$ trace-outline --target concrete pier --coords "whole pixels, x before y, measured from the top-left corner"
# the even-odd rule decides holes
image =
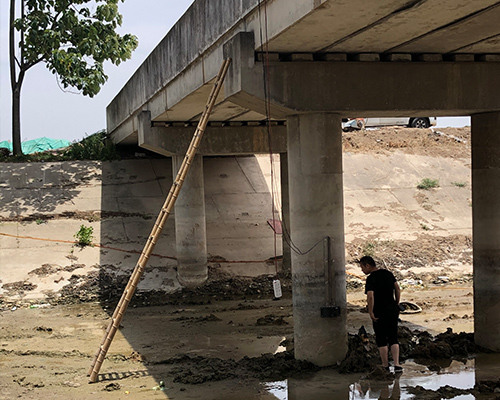
[[[175,217],[176,249],[178,268],[177,273],[180,283],[185,286],[196,286],[204,282],[207,278],[207,257],[206,234],[205,206],[204,189],[203,166],[203,156],[196,155],[186,177],[179,195],[175,204]],[[173,156],[172,158],[174,179],[181,165],[184,158],[183,156]]]
[[[305,254],[292,253],[295,358],[312,362],[320,366],[332,365],[344,358],[347,351],[345,258],[344,239],[342,159],[341,122],[339,115],[328,113],[318,113],[287,117],[290,206],[290,220],[293,245]],[[334,317],[321,317],[321,308],[327,306],[339,306],[341,315]],[[330,238],[327,245],[326,237]]]
[[[474,308],[475,342],[479,345],[494,351],[500,351],[500,112],[472,115],[472,185],[473,221],[473,255],[474,277]]]

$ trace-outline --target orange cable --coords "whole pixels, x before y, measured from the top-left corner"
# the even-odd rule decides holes
[[[35,238],[35,237],[15,235],[0,232],[0,235],[9,237],[34,240],[54,242],[74,244],[78,244],[78,241],[71,241],[59,239]],[[97,244],[91,244],[90,247],[95,247],[113,250],[130,253],[141,254],[141,252],[137,250],[127,250],[108,246]],[[164,258],[172,259],[176,260],[175,257],[166,256],[158,254],[151,254],[157,257]]]
[[[77,241],[72,241],[57,239],[38,238],[34,237],[26,236],[14,235],[0,232],[0,235],[10,237],[23,239],[27,239],[43,241],[56,242],[62,243],[77,244]],[[97,244],[92,244],[89,246],[95,247],[113,250],[124,252],[137,254],[141,254],[141,252],[137,250],[127,250],[108,246]],[[241,261],[234,261],[224,260],[218,262],[231,263],[264,263],[270,260],[263,260]],[[178,259],[175,257],[167,256],[154,253],[150,254],[153,256],[175,260]],[[211,262],[217,262],[216,260]]]
[[[0,232],[0,235],[10,237],[23,239],[27,239],[43,241],[64,243],[73,244],[77,244],[77,241],[71,241],[59,239],[35,238],[37,237],[14,235]],[[245,263],[266,263],[272,260],[242,260],[238,261],[226,260],[218,260],[216,261],[212,261],[210,262],[232,263],[230,264]],[[137,250],[128,250],[97,244],[93,244],[90,246],[101,248],[119,251],[128,253],[141,254],[141,252]],[[165,258],[175,260],[178,258],[174,257],[168,256],[152,253],[151,255],[161,258]],[[362,277],[352,273],[346,271],[346,274],[354,276],[362,279]]]

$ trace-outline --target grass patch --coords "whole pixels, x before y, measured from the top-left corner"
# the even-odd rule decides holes
[[[435,179],[425,178],[417,185],[418,190],[419,189],[424,190],[428,190],[430,189],[439,187],[439,181]]]
[[[451,182],[452,184],[453,185],[457,187],[463,188],[467,186],[467,183],[465,182]]]
[[[104,161],[113,160],[119,158],[114,144],[108,138],[105,130],[101,130],[85,138],[79,142],[73,144],[67,148],[64,153],[64,156],[72,160],[97,160]]]

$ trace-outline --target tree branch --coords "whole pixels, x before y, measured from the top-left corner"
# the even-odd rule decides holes
[[[25,31],[24,26],[20,31],[21,38],[20,39],[20,63],[23,67],[25,63],[24,55],[25,55],[24,47],[25,45]],[[21,19],[25,20],[24,19],[25,15],[25,7],[24,0],[21,0]]]
[[[19,68],[22,68],[21,63],[17,57],[15,56],[14,55],[14,60],[16,64],[17,64]]]
[[[37,64],[45,59],[44,55],[36,60],[30,63],[25,65],[24,71],[26,71],[30,68]]]

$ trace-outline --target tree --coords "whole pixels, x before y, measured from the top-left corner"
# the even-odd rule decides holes
[[[91,97],[97,94],[108,78],[104,71],[103,65],[106,60],[116,65],[130,58],[138,43],[137,38],[130,34],[120,35],[115,31],[122,22],[122,17],[118,10],[118,2],[125,0],[10,0],[9,37],[9,50],[12,99],[12,130],[13,152],[16,156],[21,154],[20,102],[21,89],[26,72],[35,65],[41,62],[46,63],[48,69],[57,76],[64,88],[71,87],[77,88],[84,95]],[[16,12],[20,14],[16,19]]]

